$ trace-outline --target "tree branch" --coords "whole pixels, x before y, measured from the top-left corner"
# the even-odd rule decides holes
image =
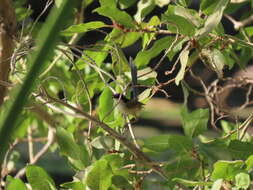
[[[155,172],[165,179],[167,180],[167,176],[157,163],[155,163],[139,149],[120,134],[106,124],[100,121],[94,117],[71,105],[63,101],[56,98],[52,97],[47,94],[47,98],[51,101],[58,103],[66,107],[75,112],[78,117],[81,117],[88,120],[93,123],[99,126],[103,129],[108,133],[115,139],[117,140],[123,145],[143,164],[149,167]]]
[[[11,59],[10,59],[13,53],[14,49],[14,37],[16,33],[16,22],[15,13],[10,0],[0,0],[0,52],[0,81],[8,81],[8,77],[10,69],[10,63]],[[0,85],[0,106],[3,102],[6,91],[6,86]]]

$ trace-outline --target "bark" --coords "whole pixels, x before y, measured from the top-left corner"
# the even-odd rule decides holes
[[[11,57],[13,53],[15,44],[14,39],[16,32],[16,21],[14,8],[13,8],[11,0],[0,0],[0,81],[7,82],[8,82],[8,79],[10,68]],[[3,103],[7,88],[6,86],[2,85],[0,85],[0,105]]]

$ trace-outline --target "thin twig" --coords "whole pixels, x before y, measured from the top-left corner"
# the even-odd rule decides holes
[[[220,138],[222,140],[229,138],[230,136],[239,131],[244,129],[246,131],[242,133],[241,137],[243,137],[245,133],[249,126],[249,125],[253,120],[253,114],[249,116],[238,128],[231,131],[226,135]],[[216,140],[218,139],[212,139],[214,140],[210,140],[205,143],[211,143],[215,141]]]
[[[245,27],[247,25],[251,24],[253,21],[253,14],[247,18],[241,21],[237,21],[229,15],[227,14],[224,15],[224,16],[233,23],[235,30],[239,30],[241,28]]]
[[[132,127],[131,123],[128,116],[125,116],[125,117],[129,131],[132,139],[135,145],[139,150],[140,148],[136,140]]]
[[[150,167],[157,173],[161,176],[167,179],[167,177],[161,168],[156,164],[139,149],[133,144],[126,139],[113,129],[106,124],[100,121],[94,117],[71,105],[63,101],[47,95],[47,99],[48,97],[51,101],[56,102],[68,108],[73,111],[77,114],[81,116],[82,116],[83,119],[86,119],[94,123],[99,126],[107,132],[114,138],[117,140],[127,148],[131,153],[135,155],[135,157],[145,165],[149,166]]]
[[[45,154],[53,143],[54,141],[54,129],[50,127],[48,129],[48,140],[47,142],[42,148],[34,157],[32,161],[31,160],[30,164],[35,164],[41,157],[41,156]],[[23,176],[25,173],[26,167],[25,167],[21,169],[20,169],[18,173],[15,176],[15,178],[19,178]]]
[[[29,159],[29,161],[31,164],[34,158],[33,142],[32,135],[32,129],[31,127],[33,126],[29,126],[27,129],[27,133],[28,145]]]

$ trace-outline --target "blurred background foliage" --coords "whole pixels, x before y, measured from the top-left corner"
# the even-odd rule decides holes
[[[79,6],[71,12],[73,18],[66,19],[64,23],[65,27],[60,33],[60,42],[44,63],[45,68],[36,79],[36,85],[16,123],[17,128],[12,136],[14,142],[7,153],[4,173],[2,170],[2,183],[7,178],[9,189],[22,186],[20,181],[11,177],[16,175],[36,189],[53,189],[60,186],[66,189],[104,189],[213,189],[252,189],[252,132],[251,128],[252,114],[252,67],[253,1],[203,0],[88,0],[79,2]],[[62,0],[50,1],[14,0],[14,4],[18,25],[16,45],[11,66],[10,81],[13,85],[22,84],[29,68],[29,55],[36,51],[36,39],[53,5],[57,6],[61,5]],[[163,169],[170,180],[166,181],[154,174],[149,175],[147,166],[139,164],[123,146],[95,124],[83,118],[61,102],[67,103],[97,118],[131,141],[132,135],[127,126],[129,120],[134,119],[132,126],[136,140],[142,151],[154,160],[163,164]],[[136,120],[131,116],[127,120],[116,108],[112,95],[116,92],[123,93],[131,99],[131,78],[129,62],[131,56],[138,70],[138,78],[139,100],[146,105]],[[36,153],[41,151],[46,144],[48,151],[36,160]],[[36,163],[26,168],[26,179],[22,170],[26,163]],[[34,178],[46,180],[38,183]],[[5,104],[0,109],[3,116]],[[139,173],[135,170],[144,170],[147,172]],[[133,168],[127,168],[133,164]]]

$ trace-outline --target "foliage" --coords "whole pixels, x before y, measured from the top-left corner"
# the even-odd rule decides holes
[[[2,169],[1,181],[7,190],[18,189],[34,189],[53,190],[58,188],[54,180],[43,167],[37,163],[46,152],[55,152],[62,157],[74,173],[73,180],[58,185],[64,189],[82,190],[151,189],[200,189],[211,190],[234,189],[252,189],[253,143],[248,129],[253,119],[251,115],[239,122],[240,110],[244,110],[251,103],[249,99],[253,83],[245,78],[232,79],[225,77],[229,70],[237,67],[245,69],[252,56],[252,43],[253,31],[252,26],[247,26],[247,20],[252,10],[243,14],[238,22],[230,17],[243,6],[252,7],[251,1],[244,1],[238,5],[226,0],[215,1],[201,0],[197,10],[190,8],[191,0],[127,0],[99,0],[99,7],[91,11],[106,18],[105,21],[95,20],[88,22],[79,18],[93,0],[77,4],[66,0],[57,0],[46,22],[24,25],[18,34],[20,38],[13,56],[13,64],[12,73],[9,78],[12,83],[10,92],[5,103],[1,105],[0,126],[1,147],[0,154]],[[176,88],[182,88],[184,99],[180,112],[183,134],[162,134],[142,139],[125,138],[126,127],[131,128],[134,124],[131,119],[135,120],[132,115],[125,116],[117,108],[117,102],[111,97],[116,93],[122,93],[131,98],[131,79],[129,59],[125,52],[126,48],[137,44],[141,46],[135,56],[134,63],[137,67],[138,83],[146,89],[139,95],[139,100],[147,104],[157,92],[163,92],[169,99],[165,87],[175,84]],[[227,110],[221,99],[224,90],[232,87],[247,89],[246,102],[237,110]],[[9,174],[17,168],[18,157],[14,146],[28,138],[29,164],[18,169],[15,177]],[[86,46],[76,45],[80,38],[96,30],[103,34],[103,39]],[[25,0],[15,4],[17,20],[23,24],[31,15],[31,10],[24,8]],[[207,103],[206,107],[193,110],[188,106],[189,95],[197,95],[203,96]],[[211,83],[205,82],[201,73],[194,73],[194,67],[201,65],[217,76]],[[225,17],[231,21],[237,31],[235,35],[227,34],[222,22]],[[48,139],[35,155],[33,151],[33,139]],[[171,70],[164,72],[168,81],[158,82],[158,76],[164,73],[159,68],[167,63]],[[197,81],[202,90],[196,89],[187,78],[188,76]],[[136,13],[131,16],[129,9],[137,7]],[[28,180],[26,184],[20,179],[24,174]],[[155,8],[161,10],[158,15],[154,15]],[[158,60],[155,66],[150,67],[153,60]],[[216,131],[211,137],[210,130]],[[229,120],[224,117],[224,113],[228,115]],[[25,54],[20,53],[25,50]]]

